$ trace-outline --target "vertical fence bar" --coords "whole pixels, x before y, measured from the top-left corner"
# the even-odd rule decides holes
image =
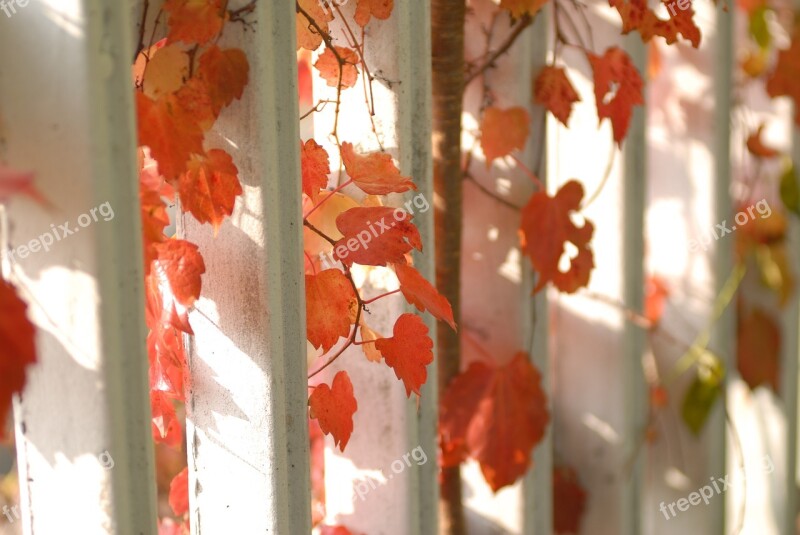
[[[6,157],[15,165],[36,171],[37,188],[54,204],[49,210],[15,201],[10,208],[12,246],[29,245],[64,222],[71,231],[47,248],[15,249],[14,280],[25,288],[30,314],[39,328],[37,339],[39,363],[30,373],[27,389],[14,404],[21,488],[22,523],[25,533],[96,533],[129,535],[155,532],[156,506],[144,328],[143,285],[132,85],[129,72],[132,55],[129,11],[113,0],[67,0],[58,3],[34,2],[20,7],[11,18],[0,17],[0,106],[5,116]],[[103,204],[103,218],[85,220]]]
[[[258,1],[253,14],[255,32],[231,26],[222,46],[239,46],[246,51],[250,64],[250,81],[242,101],[226,110],[217,128],[217,143],[230,152],[239,169],[244,191],[232,217],[214,239],[212,230],[184,215],[185,238],[200,245],[208,269],[203,278],[203,294],[190,318],[196,335],[190,345],[190,364],[193,383],[187,395],[187,436],[189,455],[191,533],[310,533],[310,483],[308,447],[305,312],[302,253],[297,76],[295,49],[295,2]]]
[[[714,56],[713,84],[714,90],[714,143],[713,147],[714,169],[714,222],[730,221],[733,212],[730,192],[731,178],[730,137],[731,133],[730,122],[732,103],[733,71],[734,60],[733,27],[734,10],[728,9],[720,3],[716,8],[716,33],[713,40]],[[735,366],[736,334],[734,305],[728,307],[713,327],[710,344],[721,358],[726,370],[722,396],[712,411],[707,426],[707,477],[720,477],[727,473],[727,433],[726,416],[727,384]],[[714,252],[714,296],[719,295],[733,268],[733,250],[734,240],[716,240]],[[727,533],[726,500],[724,496],[709,505],[710,524],[709,535],[721,535]]]
[[[622,293],[626,307],[635,311],[643,310],[644,294],[644,221],[647,180],[647,136],[646,132],[647,98],[645,90],[645,105],[635,107],[629,131],[623,147],[623,258],[624,275]],[[645,335],[641,328],[626,321],[623,333],[623,356],[624,442],[625,460],[630,459],[631,472],[628,479],[623,482],[621,503],[622,509],[621,523],[623,535],[636,535],[642,532],[642,475],[646,452],[641,446],[647,418],[647,390],[642,367],[642,360],[645,349]],[[645,76],[647,64],[647,50],[638,35],[625,37],[625,47],[640,73]]]

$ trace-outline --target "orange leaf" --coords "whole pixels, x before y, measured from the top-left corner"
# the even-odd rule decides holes
[[[638,30],[644,42],[648,42],[655,36],[664,37],[667,44],[671,44],[677,41],[678,35],[681,35],[691,43],[695,49],[700,45],[701,33],[693,19],[694,13],[690,0],[662,0],[670,19],[660,19],[648,5],[647,0],[609,0],[609,5],[617,9],[621,17],[623,24],[622,33],[627,34],[634,30]],[[685,9],[681,8],[685,1]]]
[[[26,382],[26,368],[36,362],[35,329],[27,316],[27,305],[18,296],[16,288],[0,278],[0,435],[4,435],[5,425],[5,419],[11,408],[13,395],[22,392]]]
[[[399,170],[393,162],[391,155],[380,152],[375,152],[364,155],[356,154],[351,143],[346,142],[341,144],[341,154],[347,173],[353,181],[361,190],[370,195],[385,195],[391,193],[401,193],[411,189],[416,190],[416,186],[409,177],[401,176]]]
[[[367,342],[360,344],[360,346],[367,359],[371,362],[381,363],[382,357],[380,352],[376,349],[374,344],[369,342],[373,342],[381,337],[380,335],[369,327],[362,316],[360,320],[361,336],[362,342]]]
[[[145,95],[153,99],[157,99],[162,95],[171,94],[181,88],[189,73],[189,57],[179,44],[172,44],[155,50],[144,72],[143,88]]]
[[[539,278],[535,291],[539,291],[548,281],[552,281],[560,291],[571,293],[588,284],[592,268],[594,267],[593,254],[589,244],[595,228],[588,219],[580,229],[571,221],[569,213],[578,210],[583,196],[583,188],[579,182],[572,180],[561,187],[554,197],[550,197],[543,191],[534,193],[522,212],[521,230],[523,235],[523,249],[530,257],[534,267],[539,274]],[[565,252],[566,242],[570,242],[578,248],[578,255],[570,260],[570,268],[566,273],[559,271],[559,261]]]
[[[347,337],[350,333],[351,326],[355,321],[357,315],[358,303],[352,284],[341,271],[334,269],[327,269],[315,275],[306,275],[307,329],[307,339],[316,348],[321,348],[325,352],[331,349],[341,337]]]
[[[355,22],[362,28],[367,25],[372,16],[378,19],[385,20],[389,18],[393,10],[394,0],[358,0],[354,17]]]
[[[226,217],[232,214],[237,196],[242,195],[242,188],[238,178],[238,171],[229,154],[223,150],[213,149],[204,155],[193,155],[188,163],[186,172],[180,176],[178,187],[183,211],[189,212],[201,223],[211,223],[216,231]]]
[[[547,0],[500,0],[500,7],[509,11],[514,18],[519,18],[526,14],[532,16],[536,15],[541,8],[546,4]]]
[[[756,132],[752,133],[747,139],[746,143],[749,152],[757,157],[764,158],[772,158],[780,155],[779,151],[763,144],[761,139],[761,135],[765,125],[762,123],[758,128]]]
[[[156,390],[151,390],[150,394],[152,415],[152,426],[153,438],[156,443],[163,443],[174,448],[178,448],[183,440],[182,431],[179,423],[177,419],[176,413],[171,401],[164,392]]]
[[[772,387],[776,393],[779,388],[779,378],[781,339],[781,332],[780,327],[772,317],[759,308],[753,310],[746,316],[739,315],[737,334],[737,367],[743,380],[753,389],[763,384]]]
[[[403,314],[398,319],[394,326],[392,338],[382,338],[375,341],[375,347],[383,356],[387,365],[394,369],[396,377],[404,382],[408,398],[413,392],[420,396],[420,387],[427,381],[427,373],[426,366],[433,361],[433,343],[428,334],[428,329],[420,317],[414,314]]]
[[[199,58],[198,77],[205,83],[214,115],[218,115],[221,109],[227,106],[235,99],[241,99],[249,78],[249,64],[245,53],[240,49],[235,48],[223,49],[213,45]]]
[[[586,492],[581,485],[576,472],[572,467],[562,465],[553,467],[553,513],[554,531],[556,535],[576,534],[581,532],[581,521],[585,512]]]
[[[400,289],[403,295],[409,303],[414,305],[417,309],[423,312],[427,309],[434,317],[449,324],[453,331],[457,329],[454,319],[451,305],[447,299],[439,293],[433,285],[429,282],[413,267],[403,264],[395,264],[394,268],[400,283]]]
[[[384,266],[388,263],[401,263],[405,261],[405,254],[415,248],[422,251],[421,237],[417,228],[409,221],[413,216],[402,210],[389,207],[354,207],[337,216],[336,225],[343,236],[334,247],[335,257],[349,265],[356,263],[364,265]]]
[[[599,120],[610,118],[612,126],[614,139],[620,147],[627,132],[632,114],[633,105],[643,104],[642,90],[643,84],[638,71],[626,53],[618,47],[610,47],[602,57],[589,53],[588,57],[594,74],[595,94]]]
[[[188,44],[205,44],[221,32],[226,15],[225,8],[228,2],[224,0],[167,0],[164,4],[163,8],[169,15],[168,23],[169,29],[167,38],[169,42],[181,41]]]
[[[529,465],[533,447],[542,439],[549,420],[546,397],[541,387],[541,376],[524,352],[518,352],[506,366],[491,368],[482,362],[473,362],[467,370],[453,379],[444,395],[440,411],[440,432],[443,450],[461,450],[480,463],[482,472],[489,486],[496,492],[501,488],[512,483],[525,474]]]
[[[192,334],[192,330],[188,322],[188,310],[199,296],[201,289],[201,274],[205,272],[205,265],[196,245],[184,240],[170,240],[153,245],[157,255],[146,281],[146,290],[148,313],[151,317],[147,324],[152,327],[157,322],[171,325],[177,329]]]
[[[649,276],[645,283],[645,292],[644,315],[652,324],[656,324],[660,321],[664,311],[665,303],[670,294],[668,285],[661,277],[655,276]]]
[[[174,513],[179,517],[187,513],[189,509],[189,502],[188,493],[189,489],[188,472],[188,467],[184,467],[183,470],[174,477],[170,484],[169,503]]]
[[[167,208],[159,194],[155,191],[140,188],[140,207],[143,230],[144,253],[146,274],[149,274],[152,261],[156,259],[158,254],[154,246],[157,243],[163,242],[166,238],[164,230],[170,223],[169,216],[167,212]]]
[[[572,104],[581,100],[567,76],[565,68],[550,66],[545,66],[535,80],[534,97],[535,102],[543,106],[566,126],[572,110]]]
[[[315,203],[321,190],[326,188],[328,183],[328,176],[330,172],[329,156],[326,150],[312,139],[310,139],[303,144],[301,140],[302,190]]]
[[[196,76],[189,79],[175,94],[175,99],[186,114],[190,115],[197,124],[201,131],[207,131],[212,127],[219,114],[219,109],[216,109],[211,100],[206,82]]]
[[[494,107],[490,107],[485,110],[481,126],[481,146],[485,155],[488,169],[494,159],[506,156],[516,149],[523,150],[529,134],[530,120],[527,110],[521,107],[510,108],[506,110]]]
[[[175,95],[164,96],[155,101],[138,91],[136,97],[138,124],[139,144],[149,146],[153,158],[158,162],[159,171],[168,181],[177,178],[183,170],[192,153],[203,154],[203,132],[192,115],[185,110]]]
[[[296,16],[296,25],[297,49],[304,48],[313,51],[317,49],[322,43],[323,39],[319,32],[298,9]],[[319,27],[322,31],[327,33],[329,30],[328,22],[333,20],[332,10],[323,8],[320,0],[297,0],[298,5]]]
[[[324,383],[317,386],[309,397],[310,417],[318,420],[320,427],[325,434],[331,434],[335,443],[343,452],[353,431],[353,415],[357,410],[357,402],[353,391],[353,387],[347,372],[341,371],[335,375],[331,387]]]
[[[340,83],[342,88],[349,88],[355,86],[357,81],[359,72],[357,66],[360,61],[356,51],[345,47],[335,47],[336,51],[344,62],[340,69],[339,61],[334,53],[330,48],[326,48],[313,66],[319,71],[322,78],[327,81],[327,85],[331,87],[338,87]]]

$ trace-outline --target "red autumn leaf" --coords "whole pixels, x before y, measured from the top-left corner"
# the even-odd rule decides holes
[[[311,54],[306,50],[301,50],[297,52],[298,83],[298,99],[301,107],[311,106],[313,102],[313,85],[311,73]]]
[[[452,453],[448,457],[449,462],[459,462],[459,456],[451,452],[460,452],[478,461],[486,481],[495,493],[504,486],[511,485],[527,471],[534,446],[542,439],[549,420],[546,397],[541,387],[541,376],[524,352],[518,352],[508,364],[493,369],[481,361],[473,362],[467,370],[454,378],[445,392],[440,411],[440,435],[443,451]]]
[[[338,87],[341,82],[342,89],[349,88],[355,86],[357,82],[359,72],[357,66],[360,61],[356,51],[345,47],[334,47],[343,62],[340,70],[339,60],[330,48],[326,48],[320,56],[314,66],[319,72],[322,78],[327,81],[327,85],[331,87]]]
[[[393,369],[397,378],[403,381],[408,397],[413,392],[420,396],[420,389],[427,379],[427,373],[426,366],[433,361],[433,343],[429,336],[427,327],[419,316],[412,314],[403,314],[398,319],[394,326],[392,338],[382,338],[375,341],[375,347],[383,356],[387,365]]]
[[[181,401],[185,400],[184,386],[188,371],[181,332],[171,326],[160,323],[153,326],[147,338],[148,354],[150,366],[149,371],[149,382],[151,391],[160,391],[169,397]]]
[[[334,269],[327,269],[316,275],[305,275],[306,289],[307,315],[307,339],[316,348],[321,348],[325,352],[331,349],[341,337],[347,337],[357,316],[358,304],[357,298],[351,283],[341,271]]]
[[[485,110],[481,126],[481,146],[485,155],[487,168],[491,165],[494,159],[506,156],[516,149],[523,150],[529,134],[530,122],[528,111],[521,107],[510,108],[505,110],[495,107],[490,107]]]
[[[154,245],[157,256],[146,279],[146,292],[148,324],[151,328],[159,323],[167,324],[192,335],[192,330],[188,322],[188,309],[200,295],[201,287],[201,274],[205,272],[205,265],[196,245],[183,240],[170,240]]]
[[[166,95],[154,101],[140,92],[136,92],[139,144],[150,147],[151,155],[158,163],[159,172],[169,180],[176,179],[183,170],[192,153],[203,154],[203,132],[193,116],[183,108],[176,95]]]
[[[362,28],[367,25],[371,17],[383,20],[388,19],[391,15],[393,8],[394,0],[358,0],[354,17],[355,22]]]
[[[394,268],[400,283],[400,290],[407,301],[421,311],[427,310],[436,318],[449,324],[453,330],[457,329],[454,319],[452,308],[448,300],[438,292],[434,286],[429,282],[414,268],[405,264],[395,264]]]
[[[184,467],[182,471],[175,476],[170,484],[169,503],[176,516],[180,517],[187,513],[189,509],[189,501],[188,494],[189,488],[188,471],[188,467]]]
[[[169,15],[168,23],[169,29],[167,38],[169,42],[181,41],[188,44],[205,44],[221,32],[226,15],[225,8],[228,2],[224,0],[167,0],[164,4],[163,8]]]
[[[509,11],[514,18],[519,18],[526,14],[532,16],[536,15],[541,8],[546,4],[547,0],[500,0],[500,7]]]
[[[577,534],[582,532],[580,528],[586,505],[586,491],[581,485],[576,472],[572,467],[562,465],[553,467],[553,528],[556,535]]]
[[[780,155],[779,151],[773,148],[764,145],[761,139],[761,135],[764,128],[763,122],[758,128],[756,132],[752,133],[747,139],[746,144],[749,152],[753,155],[760,158],[772,158]]]
[[[164,392],[156,390],[151,390],[150,395],[152,415],[152,430],[155,443],[163,443],[171,447],[176,448],[180,446],[182,439],[182,431],[176,415],[174,407],[170,399]]]
[[[318,420],[320,427],[325,434],[331,434],[335,443],[343,452],[353,431],[353,415],[357,410],[357,402],[353,391],[353,387],[347,372],[341,371],[335,375],[331,387],[324,383],[317,386],[309,397],[310,417]]]
[[[401,176],[400,172],[393,162],[391,155],[380,152],[375,152],[364,155],[356,154],[351,143],[345,142],[341,146],[341,154],[347,173],[353,181],[361,190],[370,195],[385,195],[391,193],[401,193],[413,189],[417,189],[410,177]]]
[[[175,94],[175,98],[184,112],[192,117],[200,130],[204,132],[209,130],[214,124],[219,114],[219,110],[213,105],[209,92],[207,83],[199,77],[195,76],[186,81],[182,87]]]
[[[548,281],[552,281],[560,291],[571,293],[588,284],[591,272],[594,266],[593,254],[589,244],[595,227],[587,219],[580,229],[570,220],[570,212],[578,210],[583,196],[583,188],[579,182],[572,180],[561,187],[554,197],[550,197],[543,191],[534,193],[522,212],[521,230],[523,237],[523,249],[530,257],[534,267],[539,274],[539,278],[535,291],[539,291]],[[578,255],[570,260],[570,269],[565,273],[559,270],[559,262],[565,251],[567,242],[572,243],[578,250]]]
[[[10,411],[13,395],[22,392],[26,382],[26,367],[36,362],[35,329],[27,316],[27,305],[18,296],[16,288],[0,278],[0,436],[4,433],[6,416]]]
[[[328,176],[330,172],[329,156],[326,150],[312,139],[309,139],[305,144],[301,143],[302,190],[315,203],[321,190],[326,188],[328,183]]]
[[[245,53],[240,49],[235,48],[223,49],[213,45],[200,56],[197,77],[204,82],[210,99],[214,115],[218,115],[220,110],[230,104],[233,100],[241,98],[249,79],[249,64]]]
[[[642,90],[643,86],[639,73],[627,54],[621,49],[617,47],[610,47],[602,57],[589,53],[588,57],[592,67],[594,78],[596,103],[600,122],[605,118],[610,118],[612,126],[614,139],[620,147],[627,132],[632,114],[632,106],[643,104]]]
[[[213,149],[204,155],[193,155],[187,164],[186,171],[180,176],[178,186],[183,212],[189,212],[201,223],[211,223],[216,231],[227,216],[232,214],[237,196],[242,195],[242,187],[238,178],[238,170],[234,164],[230,155],[223,150]]]
[[[320,535],[352,535],[351,531],[349,531],[346,527],[340,526],[321,526],[320,531]]]
[[[780,352],[781,348],[781,332],[779,324],[768,314],[764,311],[756,308],[745,316],[739,315],[737,334],[737,367],[743,380],[753,389],[761,385],[771,386],[776,393],[779,387]]]
[[[664,309],[666,301],[670,294],[668,285],[661,277],[655,276],[649,276],[645,283],[645,292],[644,315],[652,324],[657,324],[661,319]]]
[[[340,214],[336,219],[336,225],[343,236],[334,247],[334,257],[349,265],[356,263],[364,265],[384,266],[388,263],[401,263],[405,261],[405,256],[413,247],[422,251],[422,242],[418,229],[409,221],[413,216],[402,210],[389,207],[354,207]]]
[[[140,207],[143,232],[144,251],[146,274],[149,274],[152,262],[157,258],[157,252],[154,245],[165,241],[166,237],[164,233],[165,228],[170,224],[169,216],[167,212],[167,208],[158,192],[144,189],[140,186]]]
[[[542,105],[566,126],[574,103],[581,100],[567,76],[565,69],[553,66],[545,66],[537,76],[534,86],[534,99],[536,103]]]
[[[669,19],[660,19],[655,12],[649,6],[646,0],[609,0],[609,5],[617,9],[623,22],[622,34],[627,34],[635,29],[639,32],[643,41],[648,42],[655,36],[664,37],[667,44],[671,44],[677,41],[680,34],[691,43],[695,49],[700,45],[701,33],[693,19],[694,13],[690,0],[661,0],[669,15]],[[687,5],[685,9],[681,8],[684,1]]]
[[[308,50],[314,51],[322,44],[323,40],[320,33],[302,12],[299,9],[296,15],[296,31],[297,49],[304,48]],[[330,29],[328,24],[333,18],[333,10],[328,8],[323,8],[323,3],[318,0],[297,0],[297,4],[314,22],[322,31],[327,33]]]

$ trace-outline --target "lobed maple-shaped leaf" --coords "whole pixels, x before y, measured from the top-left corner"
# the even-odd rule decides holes
[[[304,145],[301,140],[301,159],[302,181],[302,190],[313,202],[317,201],[321,190],[327,187],[330,170],[329,156],[326,150],[313,139],[309,139]]]
[[[182,441],[182,431],[176,415],[174,407],[170,399],[164,392],[156,390],[151,390],[150,394],[152,417],[152,430],[155,443],[163,443],[171,447],[175,448],[179,447]]]
[[[193,333],[188,321],[188,310],[199,296],[201,289],[201,276],[205,271],[205,265],[196,245],[186,241],[173,239],[154,245],[157,256],[145,281],[148,323],[151,329],[159,323],[167,324],[189,334]]]
[[[187,513],[189,509],[189,501],[188,494],[189,490],[188,471],[188,467],[184,467],[182,471],[177,474],[172,480],[170,484],[169,499],[169,504],[176,516],[180,517]]]
[[[642,90],[643,84],[640,76],[635,66],[626,52],[617,47],[610,47],[602,57],[589,53],[588,57],[593,70],[596,104],[600,122],[605,118],[611,119],[614,140],[620,146],[627,132],[631,119],[633,106],[643,104]]]
[[[532,16],[536,15],[539,11],[547,2],[547,0],[500,0],[500,7],[509,11],[513,18],[519,18],[526,14]]]
[[[385,195],[391,193],[401,193],[413,189],[417,189],[410,177],[402,176],[393,161],[391,155],[381,152],[375,152],[364,155],[356,154],[352,144],[344,141],[341,146],[341,156],[347,173],[353,181],[361,190],[370,195]]]
[[[363,28],[367,25],[372,17],[383,20],[389,19],[393,10],[394,0],[358,0],[354,17],[356,23]]]
[[[523,150],[528,137],[530,126],[530,121],[527,109],[520,107],[502,109],[495,107],[490,107],[485,110],[481,126],[481,146],[485,155],[487,168],[491,166],[494,159],[506,156],[516,149]]]
[[[238,171],[230,155],[223,150],[213,149],[202,155],[193,154],[186,166],[186,170],[180,177],[178,183],[178,189],[181,201],[181,207],[184,212],[189,212],[201,223],[211,223],[216,231],[227,216],[232,214],[236,199],[243,191],[238,178]]]
[[[227,1],[223,0],[167,0],[162,7],[169,17],[168,22],[169,29],[167,36],[168,42],[180,41],[189,44],[205,44],[220,33],[225,22]]]
[[[553,494],[553,530],[556,535],[576,534],[581,532],[581,522],[585,513],[586,501],[586,490],[582,487],[576,472],[572,467],[565,465],[558,465],[553,467],[553,478],[552,482]]]
[[[427,379],[427,373],[426,366],[433,362],[433,342],[428,335],[428,329],[420,317],[414,314],[402,314],[394,325],[392,338],[382,338],[375,341],[375,347],[382,354],[387,365],[393,369],[397,378],[403,381],[408,397],[413,392],[420,396],[420,389]]]
[[[161,96],[173,93],[180,89],[184,83],[185,79],[189,78],[189,57],[180,44],[174,43],[153,51],[151,58],[147,63],[142,79],[144,94],[153,99],[157,99]]]
[[[357,403],[349,376],[346,371],[340,371],[335,375],[331,387],[324,383],[317,386],[309,397],[310,417],[318,420],[320,427],[325,434],[331,434],[335,443],[343,452],[353,431],[353,415],[357,410]]]
[[[307,339],[317,349],[322,348],[323,352],[330,350],[338,341],[342,337],[347,337],[356,318],[358,309],[357,297],[352,285],[346,276],[340,271],[336,269],[327,269],[315,275],[305,275],[307,311],[306,317],[307,327]]]
[[[763,123],[759,125],[757,130],[748,136],[746,143],[748,151],[753,155],[760,158],[772,158],[780,155],[779,151],[771,147],[766,146],[761,139],[761,135],[765,125]]]
[[[4,434],[6,416],[9,412],[12,404],[13,395],[22,392],[26,382],[26,368],[36,362],[35,328],[27,316],[27,305],[18,295],[16,288],[10,283],[0,279],[0,435]]]
[[[779,385],[780,354],[781,346],[781,331],[779,325],[768,313],[756,307],[745,316],[739,315],[737,334],[737,367],[742,378],[752,390],[761,385],[771,386],[774,391],[778,393]]]
[[[534,83],[534,101],[543,106],[549,111],[561,122],[566,126],[574,103],[581,100],[567,76],[564,68],[549,65],[542,68]]]
[[[485,479],[494,492],[505,486],[512,484],[526,473],[534,446],[542,439],[549,420],[546,398],[541,386],[541,376],[525,352],[519,352],[506,365],[493,368],[482,362],[473,362],[467,370],[454,378],[445,392],[440,409],[440,438],[443,451],[450,452],[447,457],[448,463],[456,463],[468,456],[478,461]]]
[[[236,99],[241,99],[249,78],[249,64],[246,55],[243,50],[237,48],[221,49],[214,44],[200,56],[197,77],[204,82],[211,104],[214,115],[218,115],[221,109],[227,106]]]
[[[400,290],[407,301],[421,311],[427,310],[436,318],[449,324],[453,330],[457,330],[451,305],[447,299],[437,291],[435,287],[422,276],[414,267],[404,264],[395,264],[394,269],[400,283]]]
[[[609,5],[619,12],[623,24],[622,33],[627,34],[632,31],[637,30],[640,34],[643,42],[648,42],[655,36],[664,37],[667,44],[671,44],[677,41],[680,34],[691,43],[694,48],[698,48],[701,40],[701,33],[694,20],[694,11],[690,4],[686,9],[681,9],[678,0],[661,0],[668,14],[669,19],[661,19],[649,6],[647,0],[609,0]]]
[[[405,261],[405,254],[415,248],[422,251],[422,242],[418,229],[410,222],[411,214],[402,210],[389,207],[354,207],[340,214],[336,219],[336,225],[343,237],[337,241],[334,250],[335,257],[349,266],[353,263],[364,265],[385,266],[389,263],[401,263]]]
[[[304,48],[308,50],[314,51],[322,44],[323,40],[322,36],[317,29],[299,9],[296,15],[296,27],[297,49]],[[297,0],[297,4],[314,22],[322,31],[327,33],[329,29],[328,23],[333,20],[333,10],[329,9],[324,9],[322,3],[318,0]]]
[[[354,87],[357,82],[359,73],[357,65],[359,64],[360,60],[356,51],[349,48],[336,46],[335,49],[343,63],[340,70],[339,61],[334,53],[330,48],[326,48],[320,56],[314,66],[330,87],[337,87],[341,84],[342,89]]]
[[[154,101],[142,93],[137,91],[136,96],[139,144],[149,146],[152,157],[158,162],[159,171],[168,180],[176,179],[184,169],[192,153],[199,154],[203,152],[203,131],[190,113],[185,110],[175,95],[166,95]]]
[[[589,244],[595,227],[587,219],[582,227],[578,227],[570,220],[570,212],[578,210],[584,193],[583,188],[579,182],[572,180],[563,185],[554,197],[549,197],[546,192],[541,191],[534,193],[522,212],[521,230],[523,238],[523,251],[528,254],[535,269],[539,274],[539,279],[534,292],[538,291],[551,280],[560,291],[571,293],[588,284],[594,264],[592,251]],[[565,251],[567,242],[573,243],[578,250],[577,256],[570,260],[570,269],[565,273],[559,270],[559,262]]]

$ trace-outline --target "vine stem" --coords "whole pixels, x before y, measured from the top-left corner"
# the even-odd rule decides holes
[[[527,27],[531,25],[534,18],[526,13],[519,21],[506,39],[496,51],[492,53],[484,63],[467,73],[464,80],[465,85],[470,83],[474,79],[486,71],[493,66],[498,58],[509,50]]]
[[[328,195],[317,204],[311,208],[308,213],[304,215],[304,218],[308,218],[315,210],[321,206],[328,200],[336,193],[340,191],[344,188],[353,183],[352,178],[336,187],[334,190],[330,191],[329,195]]]
[[[396,289],[377,296],[368,300],[363,301],[364,304],[367,305],[372,303],[378,300],[386,297],[400,292],[401,290],[400,289]]]

